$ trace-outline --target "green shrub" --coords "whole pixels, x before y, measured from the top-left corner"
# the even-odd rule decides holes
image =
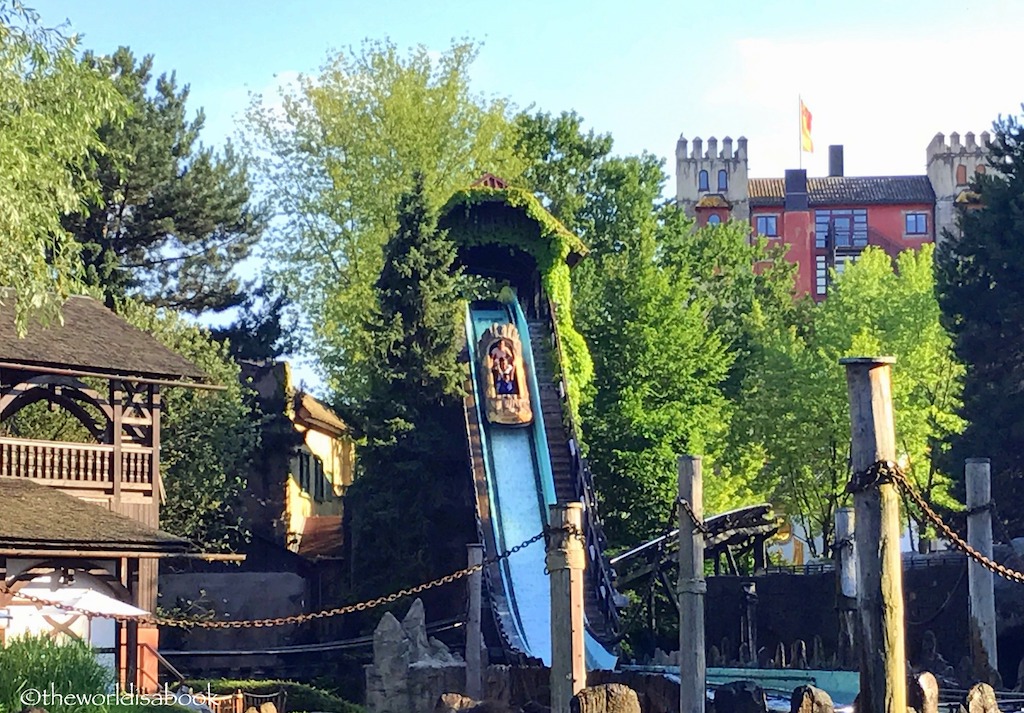
[[[48,693],[86,695],[105,694],[113,684],[112,674],[96,660],[95,654],[87,644],[77,640],[59,643],[47,637],[19,637],[8,642],[6,648],[0,650],[0,711],[20,711],[24,706],[22,699],[23,692],[31,690]],[[104,707],[93,705],[44,703],[41,699],[36,705],[46,708],[49,713],[74,713],[95,711]]]
[[[273,680],[244,680],[215,679],[191,681],[185,683],[197,694],[209,692],[219,695],[241,691],[258,695],[272,694],[284,688],[287,695],[286,704],[286,712],[291,713],[308,712],[315,711],[325,713],[366,713],[363,707],[345,700],[335,695],[306,684],[291,681]]]

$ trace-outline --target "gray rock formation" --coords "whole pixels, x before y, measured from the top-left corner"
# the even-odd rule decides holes
[[[641,713],[641,709],[638,695],[634,690],[623,684],[611,683],[585,688],[573,697],[570,703],[570,713]]]

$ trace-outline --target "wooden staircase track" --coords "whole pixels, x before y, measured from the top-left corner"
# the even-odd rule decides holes
[[[562,399],[555,379],[554,358],[551,347],[551,335],[546,320],[529,320],[528,326],[534,365],[540,396],[540,408],[543,418],[557,502],[570,502],[579,500],[571,469],[572,458],[568,446],[569,436],[563,424]],[[590,578],[585,578],[585,610],[589,630],[601,642],[609,642],[613,637],[599,603]],[[588,568],[590,559],[588,550]]]

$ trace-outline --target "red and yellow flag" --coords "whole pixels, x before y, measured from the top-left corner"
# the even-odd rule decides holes
[[[812,114],[800,98],[800,123],[801,151],[806,152],[813,153],[813,142],[811,136]]]

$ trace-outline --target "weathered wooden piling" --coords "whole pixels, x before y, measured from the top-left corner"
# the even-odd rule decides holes
[[[971,649],[977,675],[986,681],[990,676],[990,672],[998,670],[996,643],[996,627],[993,573],[972,558],[968,560],[968,570],[971,625]],[[965,465],[966,487],[968,513],[967,524],[969,545],[991,560],[993,551],[991,498],[990,462],[988,458],[968,458]]]
[[[482,593],[482,571],[477,571],[468,577],[469,605],[467,621],[465,659],[466,665],[466,695],[473,700],[483,699],[482,674],[482,642],[481,619]],[[468,566],[480,566],[483,561],[483,546],[479,544],[467,544]]]
[[[546,564],[549,574],[551,601],[551,679],[550,689],[552,713],[569,713],[572,697],[586,687],[586,677],[584,643],[584,614],[583,577],[585,565],[585,552],[582,537],[582,503],[574,502],[550,506],[550,524],[551,530],[546,553]]]
[[[706,586],[704,575],[704,533],[698,529],[683,503],[687,504],[698,522],[703,522],[702,460],[698,456],[681,456],[678,460],[678,493],[680,500],[678,518],[679,570],[677,587],[679,606],[680,713],[704,713],[706,696],[706,673],[704,605]]]
[[[851,424],[851,465],[854,476],[850,484],[854,494],[856,528],[855,537],[857,556],[857,600],[860,622],[860,689],[858,713],[906,713],[907,705],[899,499],[897,487],[884,472],[896,463],[896,454],[891,384],[891,365],[896,360],[892,357],[853,357],[839,360],[846,368]]]
[[[855,666],[856,654],[857,604],[856,600],[857,578],[855,536],[855,521],[853,508],[844,507],[837,509],[834,516],[835,532],[835,552],[837,575],[836,605],[839,621],[838,657],[840,666]]]

